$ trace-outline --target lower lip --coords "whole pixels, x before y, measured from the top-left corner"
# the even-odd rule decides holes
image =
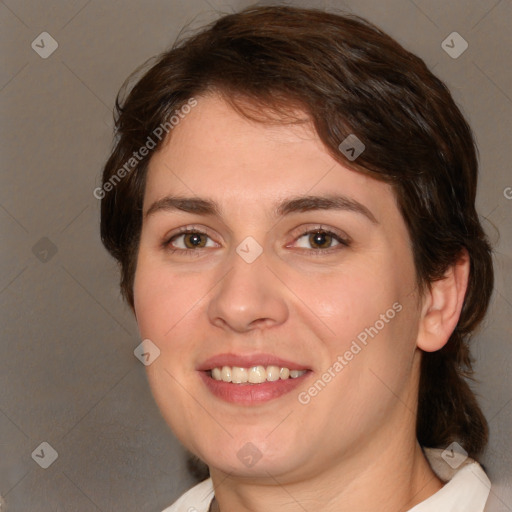
[[[217,397],[227,402],[245,405],[253,405],[263,403],[280,397],[292,391],[302,384],[311,372],[309,371],[302,375],[296,378],[280,379],[273,382],[266,381],[260,384],[236,384],[215,380],[206,371],[199,371],[200,375],[210,392]]]

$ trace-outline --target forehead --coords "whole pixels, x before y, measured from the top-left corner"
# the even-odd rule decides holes
[[[393,191],[389,185],[343,166],[330,155],[309,121],[297,124],[283,123],[267,123],[251,120],[239,114],[217,94],[197,98],[197,105],[173,128],[167,141],[153,156],[149,165],[144,207],[170,193],[189,196],[212,197],[218,202],[237,204],[239,208],[249,205],[261,207],[289,196],[337,193],[354,196],[378,209],[396,208]]]

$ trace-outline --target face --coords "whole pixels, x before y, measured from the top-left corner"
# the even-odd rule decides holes
[[[420,312],[410,240],[390,186],[343,166],[331,157],[310,125],[269,125],[242,118],[218,96],[199,97],[197,106],[175,127],[167,144],[150,159],[144,202],[144,214],[134,289],[135,309],[141,337],[155,343],[161,354],[147,368],[151,389],[163,415],[181,442],[213,469],[239,475],[279,476],[282,482],[306,478],[362,451],[384,446],[399,429],[414,428],[414,414],[405,404],[414,403],[418,374],[416,339]]]

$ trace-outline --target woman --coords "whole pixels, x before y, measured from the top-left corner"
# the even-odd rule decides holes
[[[354,511],[483,511],[491,484],[477,460],[487,441],[487,423],[464,377],[471,374],[468,338],[485,314],[493,286],[491,251],[475,211],[477,164],[472,133],[445,86],[429,72],[424,63],[371,24],[358,18],[289,7],[256,7],[226,17],[160,56],[123,101],[118,99],[117,140],[103,173],[101,234],[105,246],[121,264],[121,290],[134,311],[148,358],[147,372],[152,391],[164,417],[184,446],[208,465],[210,476],[165,511]]]

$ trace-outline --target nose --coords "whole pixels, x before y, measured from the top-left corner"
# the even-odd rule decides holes
[[[247,262],[235,252],[230,261],[230,269],[215,289],[208,306],[208,313],[211,323],[215,326],[241,333],[256,329],[275,327],[285,322],[289,315],[289,311],[286,300],[286,286],[276,277],[276,273],[269,268],[267,259],[264,253],[251,263]]]

